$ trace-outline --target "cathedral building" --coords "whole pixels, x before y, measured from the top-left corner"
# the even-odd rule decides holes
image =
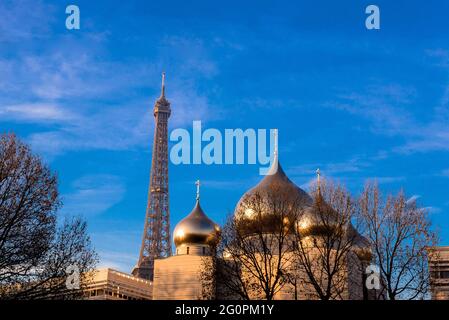
[[[313,204],[313,198],[306,192],[297,186],[287,177],[278,160],[276,155],[273,164],[268,174],[253,188],[244,194],[236,206],[234,217],[238,228],[245,228],[238,231],[245,235],[245,241],[250,241],[254,236],[254,247],[258,245],[260,234],[254,235],[254,230],[261,230],[265,238],[270,239],[270,233],[274,239],[279,223],[296,227],[307,229],[308,234],[306,246],[316,246],[320,244],[311,240],[324,230],[319,218],[314,215],[310,209]],[[153,299],[199,299],[203,298],[204,283],[201,276],[206,269],[212,268],[212,260],[215,254],[214,249],[220,240],[220,228],[206,216],[200,205],[199,196],[199,181],[197,181],[197,197],[195,206],[191,213],[181,220],[175,228],[173,239],[176,247],[175,256],[155,260],[153,291]],[[370,256],[359,254],[369,252],[367,241],[350,226],[348,231],[355,237],[355,246],[344,259],[346,264],[339,272],[341,299],[363,299],[364,278],[362,269],[365,264],[369,263]],[[287,217],[280,222],[273,218],[269,211],[261,215],[256,215],[257,208],[251,198],[255,197],[262,198],[260,203],[266,203],[272,200],[274,192],[285,196],[285,206],[296,206],[307,213],[298,221],[286,221]],[[292,276],[298,279],[296,287],[291,283],[283,285],[273,298],[285,300],[298,299],[314,299],[313,290],[309,285],[303,283],[304,274],[295,271]],[[285,268],[289,268],[289,263],[294,260],[293,253],[286,250],[285,254],[276,255],[276,251],[281,250],[275,240],[271,239],[270,251],[274,252],[271,263],[275,264],[279,261]],[[251,279],[255,271],[250,269],[257,266],[242,265],[238,276],[243,278],[246,283],[257,283],[257,279]],[[236,296],[222,288],[216,287],[213,291],[218,293],[214,298],[223,299],[236,299]],[[250,299],[258,299],[257,294],[250,293]],[[292,242],[294,238],[285,240],[285,246]],[[262,265],[263,255],[262,249],[259,254]],[[226,261],[226,256],[218,258]],[[220,286],[220,282],[213,285]]]
[[[342,221],[337,221],[338,214],[325,202],[321,195],[320,186],[320,174],[318,169],[317,188],[317,194],[313,197],[293,183],[285,173],[278,159],[277,146],[275,148],[274,160],[269,172],[256,186],[245,193],[238,202],[233,216],[243,228],[240,232],[247,233],[247,238],[256,237],[255,241],[259,243],[261,234],[273,234],[273,237],[279,237],[279,228],[286,228],[286,239],[282,240],[284,248],[280,248],[278,241],[268,240],[273,248],[269,248],[271,252],[279,252],[280,263],[290,274],[290,283],[286,283],[275,295],[274,299],[288,300],[295,299],[315,299],[314,288],[305,280],[308,276],[298,269],[294,262],[296,258],[294,252],[300,243],[304,253],[312,260],[324,251],[318,247],[321,241],[329,240],[324,233],[333,231],[328,229],[334,224],[341,226],[346,223]],[[346,235],[352,239],[346,241],[347,251],[337,249],[327,248],[330,255],[345,254],[344,261],[338,271],[338,284],[339,288],[335,288],[340,299],[364,299],[364,267],[370,262],[371,256],[368,241],[357,232],[347,220],[348,224]],[[320,202],[319,206],[325,206],[326,217],[317,215],[313,209],[314,201]],[[284,215],[272,214],[275,210],[285,210]],[[294,236],[297,231],[304,235],[300,240]],[[314,274],[316,278],[325,277],[324,273]],[[245,270],[249,274],[255,274],[250,270]],[[314,270],[315,273],[320,273],[322,270]],[[275,254],[273,260],[277,263]],[[244,266],[241,272],[245,272]],[[313,268],[312,263],[308,266]],[[341,243],[345,244],[344,239]]]

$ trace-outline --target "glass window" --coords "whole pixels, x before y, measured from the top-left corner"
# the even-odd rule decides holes
[[[440,273],[440,277],[445,279],[449,279],[449,271],[441,271]]]

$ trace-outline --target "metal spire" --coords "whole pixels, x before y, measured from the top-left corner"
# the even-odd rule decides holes
[[[321,190],[321,188],[320,190],[321,186],[320,184],[321,184],[320,178],[321,174],[319,167],[316,171],[317,177],[317,190],[319,194]]]
[[[165,97],[165,72],[162,72],[162,78],[161,93],[161,97]]]
[[[198,180],[195,182],[196,188],[197,186],[196,196],[196,200],[199,201],[200,197],[200,180]]]
[[[273,161],[269,170],[267,173],[267,175],[272,175],[277,173],[279,165],[278,154],[278,129],[273,129],[274,140],[274,144]]]
[[[274,156],[277,161],[278,153],[278,130],[276,129],[274,129]]]

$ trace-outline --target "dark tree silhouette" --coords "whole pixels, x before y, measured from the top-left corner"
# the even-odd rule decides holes
[[[58,226],[56,214],[61,205],[58,193],[57,177],[43,163],[40,158],[32,153],[28,146],[24,144],[13,134],[3,134],[0,139],[0,299],[71,299],[81,297],[83,289],[87,282],[87,275],[94,268],[97,258],[95,253],[91,246],[86,223],[79,218],[71,218],[64,221]],[[68,267],[74,267],[80,274],[80,286],[72,285],[70,291],[66,286]]]
[[[261,192],[252,193],[244,197],[241,204],[235,214],[229,216],[221,232],[221,240],[217,248],[212,265],[215,272],[210,272],[208,266],[203,267],[202,278],[204,283],[212,284],[212,276],[216,278],[213,283],[216,286],[215,294],[218,298],[237,299],[262,299],[271,300],[283,289],[287,282],[287,269],[291,262],[290,243],[296,221],[300,212],[302,200],[294,194],[285,191],[274,185]]]
[[[295,233],[294,247],[292,251],[295,257],[295,262],[293,270],[301,289],[307,299],[333,300],[338,299],[359,299],[363,297],[362,265],[364,264],[361,258],[364,252],[369,250],[368,242],[357,232],[358,222],[356,214],[356,206],[349,192],[344,188],[331,182],[322,182],[318,188],[312,191],[313,203],[310,208],[306,207]]]
[[[383,287],[379,293],[378,298],[394,300],[401,299],[422,299],[427,297],[430,283],[430,277],[428,267],[428,257],[434,253],[433,247],[438,243],[438,234],[432,229],[427,210],[419,207],[414,199],[407,200],[403,191],[383,198],[376,184],[368,183],[365,188],[360,198],[360,211],[366,231],[366,235],[370,240],[373,250],[373,260],[379,267]]]

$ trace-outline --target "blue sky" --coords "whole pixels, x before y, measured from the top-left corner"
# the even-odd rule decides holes
[[[169,128],[191,128],[193,120],[201,120],[204,128],[279,128],[280,160],[286,172],[297,184],[306,188],[314,177],[315,168],[320,167],[324,176],[342,182],[356,195],[367,179],[376,179],[386,192],[397,192],[402,186],[410,197],[417,197],[420,205],[429,209],[435,227],[441,230],[441,244],[449,245],[449,27],[447,1],[249,1],[73,1],[81,10],[81,30],[65,29],[65,2],[1,0],[0,5],[0,131],[15,132],[32,146],[58,174],[64,205],[61,214],[79,214],[86,217],[95,246],[101,257],[101,265],[129,271],[137,260],[143,227],[150,167],[153,126],[152,107],[159,94],[161,70],[167,73],[167,96],[173,105]],[[172,227],[193,208],[196,179],[202,179],[202,206],[209,216],[219,223],[233,210],[240,196],[260,179],[257,165],[209,166],[202,165],[170,165],[170,199]],[[364,27],[366,5],[377,4],[381,11],[381,30],[369,31]]]

